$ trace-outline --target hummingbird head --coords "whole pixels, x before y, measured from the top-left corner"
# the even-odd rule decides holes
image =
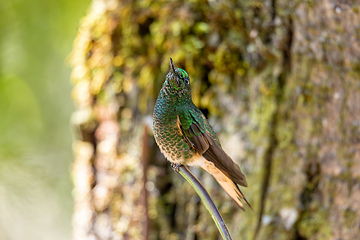
[[[164,86],[169,93],[173,95],[178,95],[178,98],[181,99],[187,98],[191,99],[191,95],[190,80],[188,74],[184,70],[179,68],[175,68],[172,58],[170,58],[170,70],[166,77],[166,82],[165,80]]]

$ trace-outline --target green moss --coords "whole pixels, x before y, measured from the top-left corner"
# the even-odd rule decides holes
[[[345,220],[345,224],[344,225],[349,228],[350,228],[350,229],[354,227],[354,224],[358,215],[356,212],[350,210],[350,209],[346,209],[348,210],[344,211],[344,215],[343,219]]]
[[[314,212],[311,211],[311,210],[307,210],[309,211],[304,212],[301,217],[297,225],[297,230],[298,228],[299,235],[305,239],[317,239],[321,240],[323,239],[325,240],[330,238],[331,236],[331,228],[328,222],[328,212],[325,210],[318,210]]]
[[[353,8],[352,8],[354,12],[355,13],[359,13],[359,6],[355,5],[357,6],[353,6]]]
[[[284,149],[290,146],[293,139],[294,131],[295,130],[294,123],[290,122],[283,122],[278,124],[280,125],[278,126],[276,136],[277,134],[277,139],[279,148]]]

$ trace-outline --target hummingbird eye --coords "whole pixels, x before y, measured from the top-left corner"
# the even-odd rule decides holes
[[[177,68],[177,76],[182,80],[183,80],[184,83],[188,85],[190,84],[189,77],[186,71],[180,68]]]

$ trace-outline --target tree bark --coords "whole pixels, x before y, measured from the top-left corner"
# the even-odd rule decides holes
[[[170,165],[160,153],[154,141],[151,130],[152,113],[155,101],[169,67],[169,57],[173,58],[176,66],[185,69],[190,75],[194,103],[206,114],[218,135],[226,152],[239,164],[246,174],[249,187],[242,190],[255,210],[242,213],[210,176],[197,169],[192,169],[202,181],[222,213],[234,239],[360,239],[360,130],[359,126],[360,106],[359,58],[360,54],[360,16],[358,3],[324,0],[311,2],[274,0],[270,1],[201,1],[169,2],[98,0],[93,2],[88,12],[82,21],[71,58],[73,66],[72,78],[74,85],[73,96],[77,109],[71,120],[77,132],[74,148],[75,161],[73,168],[75,209],[73,221],[74,239],[218,239],[218,232],[209,215],[189,185],[171,169]]]

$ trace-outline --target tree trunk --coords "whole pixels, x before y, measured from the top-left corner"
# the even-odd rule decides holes
[[[218,135],[226,152],[239,164],[246,174],[249,187],[242,190],[254,209],[242,213],[210,176],[197,169],[192,169],[200,178],[220,209],[234,239],[360,239],[360,84],[359,80],[360,32],[359,4],[326,0],[312,2],[288,1],[209,1],[169,2],[163,3],[143,1],[97,0],[93,2],[79,29],[72,55],[74,88],[73,96],[77,109],[71,120],[78,134],[74,143],[75,162],[73,167],[75,208],[73,222],[75,239],[217,239],[219,235],[211,217],[187,182],[174,172],[155,144],[151,129],[152,112],[157,95],[169,69],[169,57],[173,58],[176,66],[185,69],[190,75],[194,103],[206,114]]]

